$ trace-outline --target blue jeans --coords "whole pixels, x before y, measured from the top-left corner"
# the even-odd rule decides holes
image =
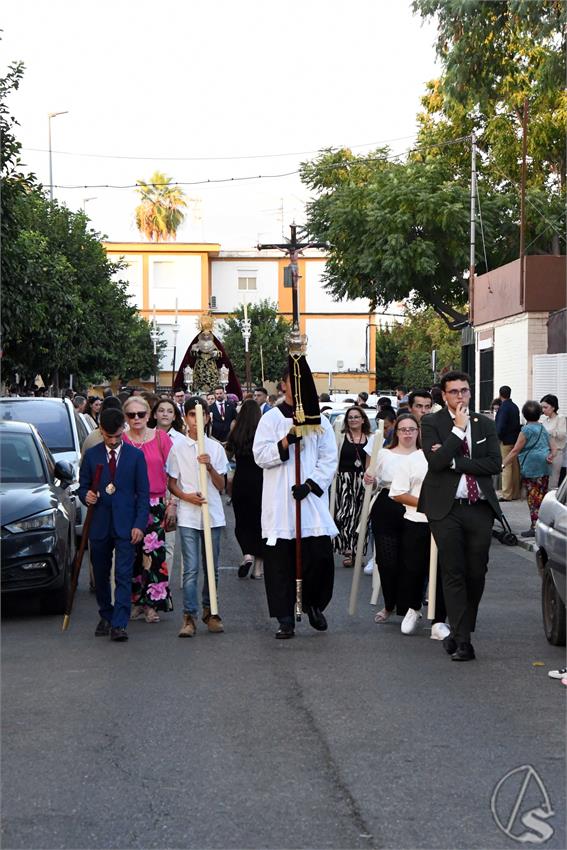
[[[181,549],[183,560],[183,608],[185,613],[195,616],[198,614],[198,579],[201,549],[202,545],[202,556],[204,577],[202,592],[202,607],[210,607],[208,577],[205,560],[204,537],[202,530],[187,527],[179,526]],[[222,527],[212,527],[211,532],[214,563],[215,581],[218,589],[220,541]]]

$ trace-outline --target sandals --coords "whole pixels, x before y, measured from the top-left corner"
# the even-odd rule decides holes
[[[389,611],[384,608],[375,615],[374,620],[377,623],[385,623],[389,619],[393,612]]]
[[[132,620],[136,620],[144,618],[145,614],[144,606],[139,605],[132,606],[130,618]]]
[[[145,619],[147,623],[155,623],[160,622],[160,618],[156,610],[150,606],[146,606],[145,611]]]
[[[246,578],[250,570],[254,563],[254,560],[247,559],[243,561],[243,563],[239,566],[238,571],[238,578]]]
[[[344,553],[343,560],[343,567],[347,568],[351,568],[353,565],[352,557],[352,553],[346,552],[348,553]]]

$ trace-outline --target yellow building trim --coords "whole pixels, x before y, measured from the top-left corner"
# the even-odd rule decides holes
[[[154,254],[200,254],[204,253],[208,255],[220,252],[220,243],[182,243],[170,242],[166,243],[146,242],[103,242],[104,249],[110,254],[119,254],[123,253],[130,254],[143,254],[147,253]]]

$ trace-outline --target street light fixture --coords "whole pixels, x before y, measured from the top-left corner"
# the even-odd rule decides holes
[[[60,115],[64,114],[68,114],[67,109],[66,111],[50,112],[48,114],[48,137],[49,159],[49,172],[50,194],[50,202],[53,203],[53,184],[52,161],[52,152],[51,129],[51,119]]]
[[[177,339],[179,331],[178,312],[178,301],[176,298],[175,305],[175,322],[172,328],[173,338],[173,347],[172,370],[171,388],[173,394],[175,378],[176,358]]]
[[[86,204],[91,201],[98,199],[96,198],[98,197],[95,196],[91,197],[82,198],[83,212],[86,212]]]
[[[156,311],[154,305],[153,312],[153,317],[150,334],[153,345],[154,365],[154,392],[157,393],[158,379],[158,369],[157,346],[160,334],[156,320]]]
[[[251,363],[250,358],[249,343],[251,336],[251,321],[248,317],[247,307],[247,303],[245,299],[243,306],[243,312],[244,318],[240,321],[241,331],[244,339],[245,359],[246,383],[248,392],[251,392]]]

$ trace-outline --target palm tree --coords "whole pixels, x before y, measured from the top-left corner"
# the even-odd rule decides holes
[[[158,242],[176,238],[176,232],[186,216],[180,209],[187,206],[183,191],[176,185],[171,183],[173,179],[156,170],[151,176],[148,183],[142,180],[137,180],[138,191],[142,202],[136,207],[135,216],[137,228],[148,240]]]

